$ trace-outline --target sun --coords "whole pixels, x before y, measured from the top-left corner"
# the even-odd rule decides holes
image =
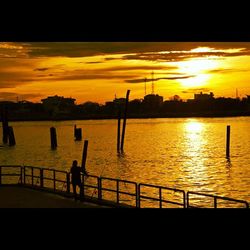
[[[179,71],[184,73],[192,75],[193,74],[200,74],[205,73],[210,70],[217,68],[218,64],[219,63],[215,60],[209,59],[204,58],[206,59],[193,59],[185,61],[179,62]]]
[[[207,85],[209,82],[210,77],[211,79],[211,74],[208,72],[210,71],[217,68],[219,62],[215,60],[207,58],[203,58],[201,59],[195,58],[197,59],[192,59],[184,61],[178,62],[178,71],[181,73],[192,76],[192,77],[189,78],[179,79],[180,84],[184,87],[190,88],[191,87],[201,87]]]

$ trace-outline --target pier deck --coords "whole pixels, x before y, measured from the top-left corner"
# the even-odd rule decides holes
[[[88,202],[75,201],[71,198],[67,198],[56,194],[49,193],[18,186],[6,186],[0,188],[0,208],[108,208],[108,206],[101,205]]]

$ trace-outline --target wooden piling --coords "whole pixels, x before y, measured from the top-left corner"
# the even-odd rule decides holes
[[[121,111],[120,107],[118,113],[118,117],[117,132],[117,152],[121,151],[120,150],[120,125],[121,115]]]
[[[121,144],[121,151],[123,151],[124,145],[124,141],[125,133],[126,125],[127,111],[129,96],[130,90],[127,90],[126,99],[124,114],[123,127],[122,133]]]
[[[2,125],[3,135],[2,140],[3,138],[3,143],[6,144],[8,143],[9,133],[8,127],[9,129],[8,123],[8,119],[7,110],[5,107],[2,111]]]
[[[74,138],[76,138],[76,129],[77,129],[75,124],[74,127]]]
[[[82,140],[82,129],[80,128],[76,128],[75,135],[75,140],[79,141]]]
[[[85,172],[86,170],[86,164],[87,154],[88,144],[88,140],[84,140],[84,145],[82,157],[82,162],[81,166],[84,170]]]
[[[230,127],[228,124],[227,128],[226,137],[226,158],[229,158],[230,156]]]
[[[14,146],[16,143],[14,133],[13,127],[9,126],[8,128],[9,142],[9,146]]]
[[[81,128],[77,128],[75,124],[74,127],[74,137],[76,141],[78,141],[82,140],[82,129]]]
[[[51,145],[51,149],[56,149],[57,145],[57,139],[56,132],[56,128],[52,127],[50,129]]]

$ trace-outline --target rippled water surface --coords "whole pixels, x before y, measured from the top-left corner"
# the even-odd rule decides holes
[[[250,117],[239,117],[235,118],[177,118],[147,119],[128,119],[124,148],[125,153],[121,156],[117,155],[116,146],[117,120],[109,120],[68,121],[58,122],[9,122],[14,129],[17,145],[13,147],[0,147],[0,165],[10,164],[57,168],[68,171],[74,158],[81,162],[83,142],[74,142],[73,131],[74,124],[82,128],[83,138],[89,140],[87,163],[87,170],[94,175],[124,179],[128,180],[177,188],[187,191],[197,191],[246,200],[250,203]],[[231,156],[229,162],[225,157],[226,125],[231,125]],[[50,149],[50,134],[49,129],[52,125],[57,128],[58,149],[54,151]]]

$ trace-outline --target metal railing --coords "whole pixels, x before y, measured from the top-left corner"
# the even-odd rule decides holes
[[[213,198],[213,208],[218,208],[218,200],[230,201],[236,203],[245,204],[243,205],[247,208],[249,208],[249,205],[247,201],[236,199],[231,198],[227,197],[220,196],[208,194],[206,194],[198,192],[188,191],[187,194],[187,208],[200,208],[202,207],[194,206],[190,205],[190,195],[202,196],[207,197]]]
[[[93,175],[82,175],[82,189],[81,198],[90,200],[96,198],[100,202],[108,201],[113,203],[115,205],[129,205],[131,208],[131,202],[136,203],[132,207],[142,208],[142,200],[152,201],[156,201],[159,208],[163,208],[163,205],[168,204],[174,205],[178,207],[189,208],[197,208],[197,206],[190,205],[191,200],[189,196],[194,195],[213,198],[214,209],[218,207],[218,200],[224,200],[242,204],[247,208],[249,208],[249,204],[247,201],[213,195],[190,191],[189,190],[186,194],[184,190],[155,185],[148,184],[118,179],[105,177],[100,177]],[[71,188],[70,173],[68,172],[55,169],[34,167],[32,166],[16,166],[2,165],[0,168],[0,186],[5,185],[2,180],[6,177],[14,176],[19,178],[17,182],[7,183],[13,185],[17,184],[36,188],[49,190],[53,192],[57,192],[59,191],[63,194],[71,194]],[[115,194],[115,200],[105,200],[104,197],[106,193]],[[170,197],[168,194],[168,199],[166,199],[166,191],[173,191],[175,195],[179,195],[177,202],[177,197]],[[133,199],[128,200],[129,204],[124,201],[120,196],[128,196]],[[150,196],[145,194],[143,191],[144,187],[146,190],[147,188],[151,189]],[[88,189],[92,189],[92,195],[85,195]],[[59,189],[57,185],[59,183],[63,184],[62,188]],[[127,188],[125,190],[121,188],[122,184]],[[151,196],[156,193],[158,197],[153,197]],[[152,192],[153,188],[157,190],[157,192]],[[97,193],[96,197],[93,197],[94,193]],[[4,169],[9,171],[5,172],[4,173]],[[107,185],[104,183],[108,181]],[[65,191],[62,189],[66,187]],[[91,179],[93,180],[91,184]]]
[[[141,199],[143,199],[157,201],[159,202],[159,208],[162,208],[163,203],[173,204],[185,208],[186,206],[186,198],[185,191],[178,189],[166,187],[154,185],[141,183],[138,186],[138,201],[137,205],[140,209],[141,205]],[[177,192],[181,194],[182,196],[182,202],[178,202],[164,199],[163,196],[163,191],[166,190]],[[154,188],[158,189],[158,193],[159,197],[157,198],[144,195],[140,194],[142,193],[142,188],[144,187]]]
[[[103,191],[114,193],[116,193],[116,203],[119,204],[120,204],[120,196],[122,195],[126,195],[131,197],[134,198],[135,205],[136,207],[137,201],[137,196],[138,198],[137,189],[137,183],[135,182],[124,180],[111,178],[105,177],[100,177],[99,180],[99,188],[101,197],[100,197],[102,200]],[[121,185],[122,183],[126,185],[132,185],[134,192],[124,191],[120,190]],[[115,189],[103,187],[103,182],[106,181],[107,181],[115,183]]]
[[[52,185],[54,191],[58,190],[56,183],[63,183],[63,188],[66,183],[67,185],[67,191],[69,191],[69,184],[70,186],[69,179],[69,173],[65,171],[58,170],[47,168],[43,168],[28,166],[23,166],[23,176],[20,178],[24,181],[23,182],[24,185],[28,184],[27,181],[27,177],[30,177],[31,179],[31,186],[35,186],[43,188],[47,185],[44,185],[44,181],[48,180]],[[59,173],[65,175],[65,179],[58,179],[56,175]],[[38,170],[38,173],[40,174],[36,175],[34,174],[34,170]],[[49,175],[48,177],[48,173],[52,173],[52,179]],[[31,173],[27,173],[27,172],[29,169]],[[50,187],[51,189],[51,185],[48,185],[47,187]],[[35,184],[34,181],[34,180],[36,180]],[[39,185],[37,185],[38,183],[39,181]],[[47,176],[46,174],[47,171]]]
[[[1,166],[0,167],[0,185],[4,184],[3,183],[3,177],[8,176],[12,176],[19,177],[18,182],[19,183],[23,182],[22,181],[22,177],[21,179],[22,174],[22,170],[23,170],[22,166],[16,165],[10,165],[12,166],[7,165],[3,165]],[[11,172],[5,173],[4,174],[3,169],[12,170]],[[7,185],[10,184],[14,184],[12,183],[7,183]],[[14,171],[14,170],[18,170],[16,171],[18,172]]]

